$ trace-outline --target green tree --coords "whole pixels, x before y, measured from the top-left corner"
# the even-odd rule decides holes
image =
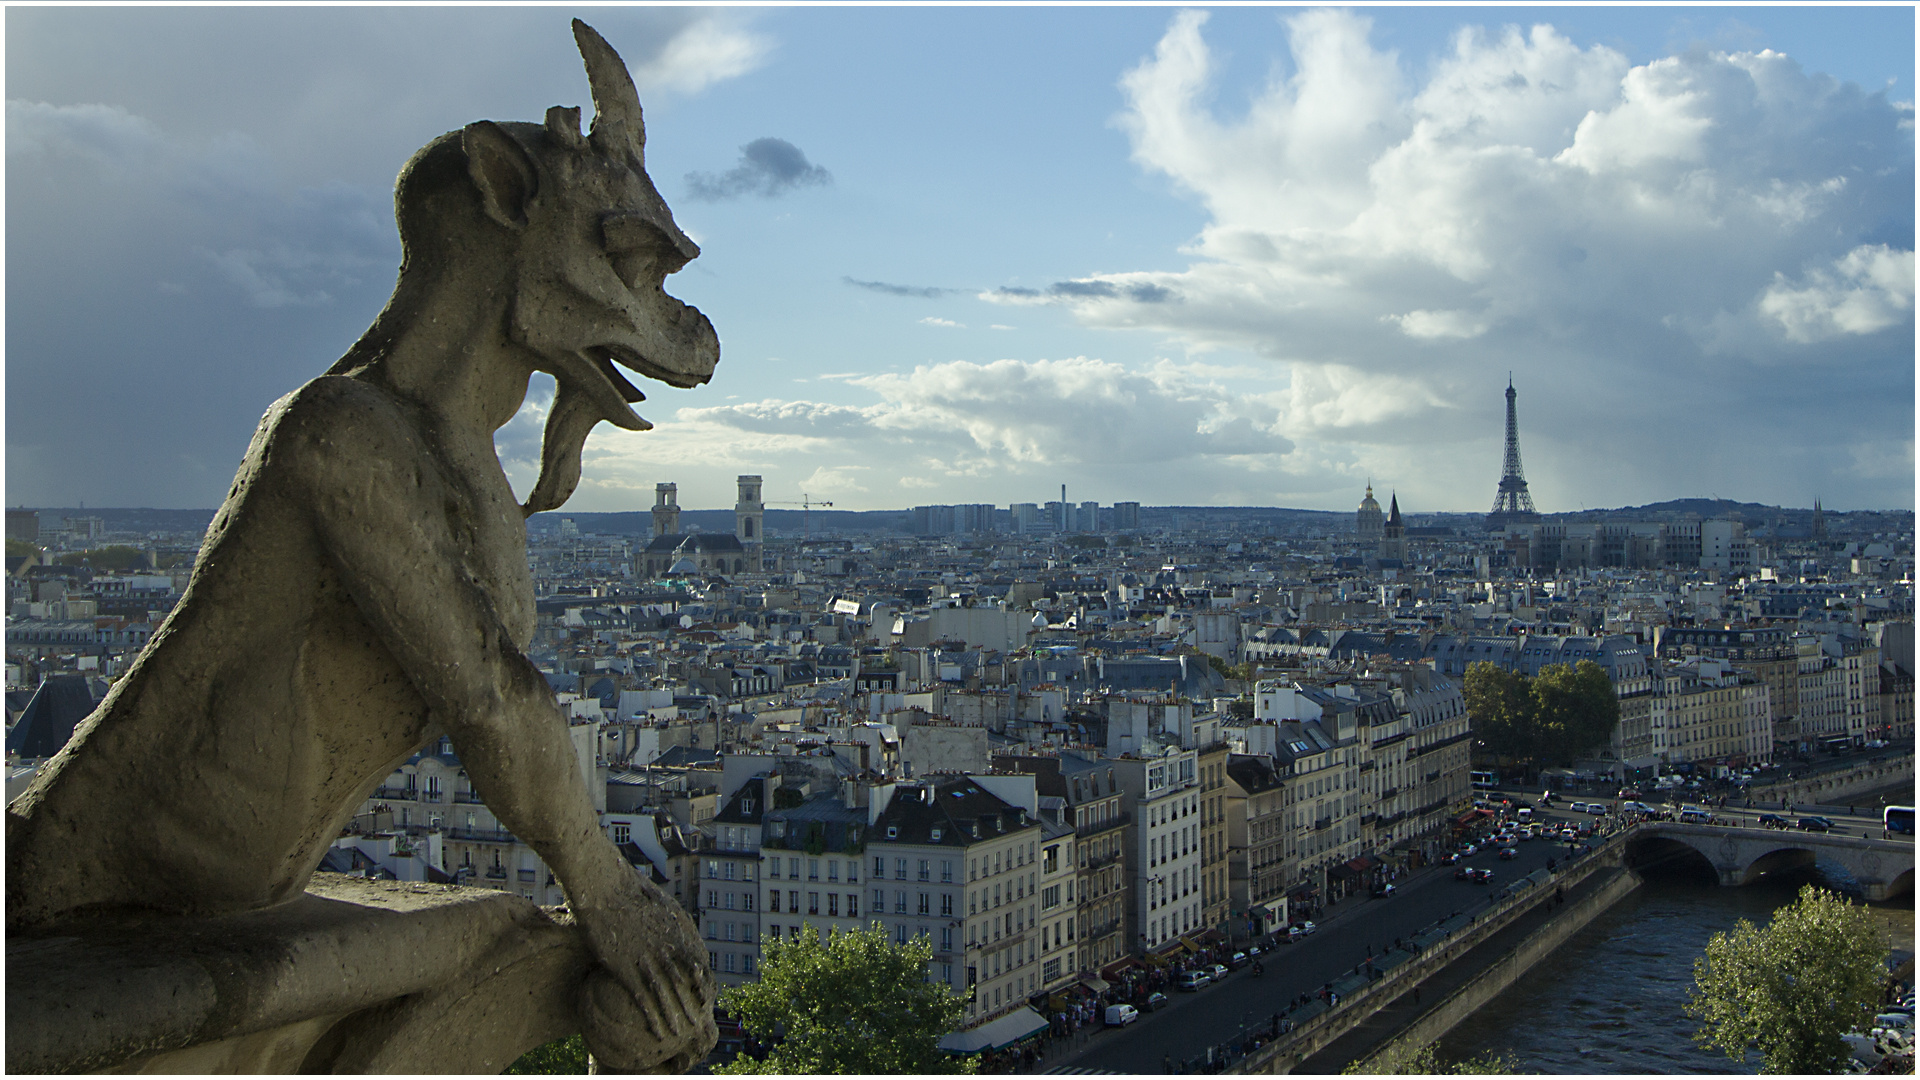
[[[809,927],[798,938],[766,939],[759,980],[721,991],[719,1002],[756,1039],[776,1044],[764,1061],[743,1055],[713,1071],[728,1074],[877,1074],[974,1072],[978,1058],[950,1056],[938,1049],[937,1042],[963,1020],[965,1003],[944,984],[928,981],[932,944],[920,936],[896,945],[877,921],[867,931],[837,932],[822,939]]]
[[[1764,929],[1740,919],[1732,933],[1716,933],[1694,965],[1696,989],[1686,1006],[1687,1013],[1703,1022],[1693,1038],[1700,1046],[1721,1048],[1729,1057],[1740,1061],[1750,1048],[1762,1052],[1766,1073],[1838,1073],[1850,1050],[1840,1036],[1870,1022],[1877,1004],[1888,944],[1863,905],[1854,905],[1836,894],[1808,884],[1794,903],[1780,909]]]
[[[1487,660],[1469,664],[1462,687],[1473,734],[1494,755],[1530,761],[1537,755],[1534,703],[1523,677]]]
[[[144,550],[124,545],[111,545],[105,547],[61,554],[56,560],[58,564],[77,566],[84,562],[96,570],[120,571],[147,566]]]
[[[1576,755],[1608,742],[1619,719],[1618,701],[1605,670],[1591,660],[1583,660],[1574,666],[1558,664],[1544,666],[1535,678],[1525,681],[1532,704],[1533,742],[1539,756],[1553,759],[1557,764],[1570,765]]]

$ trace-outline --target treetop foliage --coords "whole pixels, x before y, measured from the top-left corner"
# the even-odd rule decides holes
[[[876,922],[866,931],[832,933],[823,939],[807,927],[798,938],[767,939],[759,980],[721,991],[720,1003],[755,1038],[776,1045],[763,1061],[743,1055],[714,1072],[732,1074],[957,1073],[974,1071],[977,1058],[946,1055],[936,1043],[964,1019],[965,1003],[944,984],[927,980],[933,946],[918,936],[903,945],[892,942],[883,924]]]
[[[1555,664],[1545,666],[1532,679],[1485,660],[1468,666],[1462,688],[1475,736],[1494,754],[1538,764],[1572,765],[1575,756],[1608,742],[1620,718],[1618,701],[1604,668],[1589,659],[1573,665]]]
[[[1693,1038],[1700,1046],[1721,1048],[1729,1057],[1740,1061],[1750,1048],[1763,1053],[1766,1073],[1839,1073],[1850,1052],[1841,1035],[1869,1024],[1879,998],[1888,943],[1864,906],[1808,884],[1792,905],[1779,909],[1764,929],[1740,919],[1732,933],[1716,933],[1694,965],[1696,990],[1685,1008],[1703,1023]]]

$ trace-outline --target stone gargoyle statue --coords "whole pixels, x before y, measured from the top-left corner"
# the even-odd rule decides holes
[[[595,1059],[622,1069],[684,1070],[715,1044],[714,981],[691,919],[623,858],[599,827],[563,718],[542,675],[524,655],[537,621],[525,546],[525,516],[560,505],[578,485],[584,440],[601,420],[632,431],[651,427],[629,405],[644,398],[614,364],[680,388],[707,382],[719,357],[718,337],[707,317],[663,292],[663,280],[699,254],[644,171],[641,103],[621,58],[593,28],[573,22],[597,114],[583,137],[578,107],[549,109],[544,124],[477,122],[424,146],[399,174],[395,202],[404,255],[393,296],[367,332],[329,371],[274,403],[260,422],[179,603],[137,661],[7,812],[6,919],[9,939],[124,910],[211,919],[278,906],[302,894],[328,847],[384,777],[427,743],[447,735],[486,805],[558,875],[590,955],[576,1009]],[[520,409],[534,371],[557,380],[537,480],[525,504],[517,502],[495,452],[493,434]]]

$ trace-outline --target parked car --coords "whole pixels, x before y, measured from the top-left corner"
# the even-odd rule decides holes
[[[1298,931],[1303,935],[1311,934],[1317,931],[1317,925],[1313,922],[1309,920],[1303,920],[1293,924],[1292,929]]]
[[[1235,951],[1227,962],[1227,968],[1231,970],[1237,970],[1243,967],[1248,963],[1250,958],[1246,952],[1242,951]]]
[[[1105,1013],[1105,1025],[1109,1027],[1123,1027],[1137,1020],[1140,1014],[1138,1009],[1131,1005],[1121,1003],[1107,1006]]]
[[[1142,1003],[1141,1010],[1147,1012],[1156,1011],[1166,1006],[1169,1002],[1168,997],[1163,993],[1155,991],[1148,994]]]
[[[1835,826],[1831,820],[1821,816],[1806,816],[1800,818],[1798,824],[1800,829],[1804,831],[1828,832]]]
[[[1225,965],[1217,964],[1211,965],[1210,971],[1212,980],[1216,982],[1224,980],[1229,973],[1229,969]]]
[[[1212,980],[1210,972],[1197,970],[1182,973],[1176,981],[1176,988],[1181,991],[1194,992],[1209,984]]]

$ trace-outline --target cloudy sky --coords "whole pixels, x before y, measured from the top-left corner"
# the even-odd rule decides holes
[[[1914,16],[1911,8],[1066,8],[200,8],[12,8],[6,25],[6,476],[8,505],[216,506],[264,407],[331,364],[386,301],[398,259],[390,184],[414,148],[475,118],[538,120],[550,104],[590,105],[567,17],[592,21],[628,60],[647,106],[650,173],[704,254],[667,284],[717,325],[724,355],[712,383],[690,391],[648,386],[652,433],[598,432],[572,509],[644,509],[658,480],[678,481],[683,506],[730,505],[736,473],[763,473],[768,499],[822,498],[858,510],[936,503],[1084,500],[1352,509],[1369,477],[1410,510],[1486,511],[1499,476],[1505,380],[1518,386],[1522,447],[1534,501],[1547,512],[1707,495],[1799,506],[1890,508],[1914,506]],[[532,481],[547,390],[541,385],[497,441],[519,491]]]

